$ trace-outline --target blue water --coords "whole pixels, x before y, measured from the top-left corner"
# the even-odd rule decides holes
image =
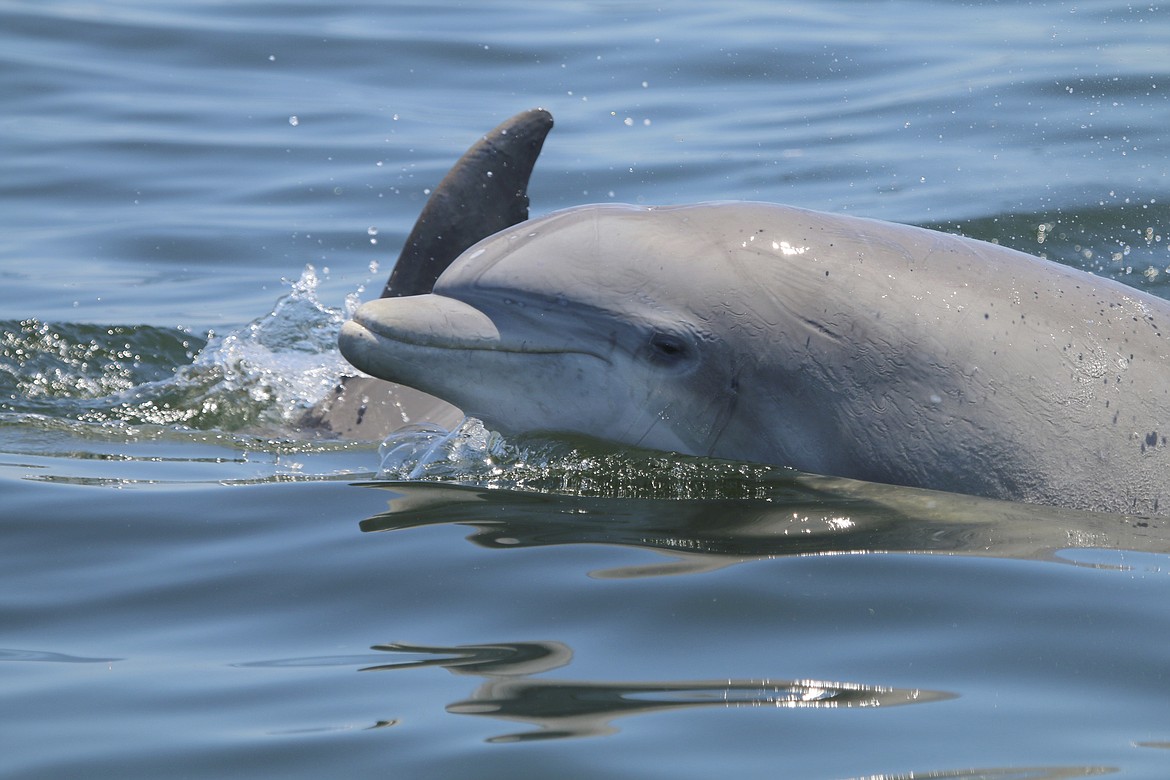
[[[1170,532],[1162,522],[1072,513],[801,478],[784,472],[632,454],[566,455],[482,489],[380,482],[377,444],[325,441],[295,423],[344,370],[331,338],[352,302],[376,295],[428,192],[467,145],[508,115],[540,104],[557,118],[529,189],[535,214],[595,200],[660,203],[753,198],[959,231],[1091,270],[1169,298],[1170,11],[1121,3],[955,3],[265,2],[0,2],[0,775],[7,777],[602,777],[997,778],[1170,777]]]

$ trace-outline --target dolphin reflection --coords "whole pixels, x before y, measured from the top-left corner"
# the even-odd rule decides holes
[[[936,702],[955,698],[954,694],[937,691],[895,688],[861,683],[779,679],[692,681],[607,682],[534,678],[530,676],[569,663],[572,651],[560,642],[521,642],[449,647],[412,645],[400,643],[377,645],[371,649],[418,657],[366,667],[361,671],[389,671],[439,665],[456,674],[472,674],[487,679],[469,698],[446,706],[449,713],[485,716],[530,724],[540,729],[491,737],[488,742],[497,743],[608,735],[618,731],[609,722],[618,717],[695,707],[801,709],[829,709],[876,708]]]
[[[582,495],[421,482],[376,482],[362,486],[390,491],[389,510],[360,521],[362,531],[394,531],[429,525],[458,524],[475,529],[468,539],[487,548],[583,544],[619,545],[651,550],[669,557],[669,562],[592,573],[599,578],[638,577],[711,571],[738,562],[776,556],[873,552],[925,552],[1073,562],[1063,551],[1085,548],[1170,553],[1170,532],[1164,519],[1131,517],[1019,504],[974,497],[778,471],[770,475],[754,475],[738,488],[725,480],[707,496],[661,498],[650,494]]]

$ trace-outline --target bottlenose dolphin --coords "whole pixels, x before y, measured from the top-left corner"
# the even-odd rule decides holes
[[[502,230],[469,248],[451,263],[426,294],[366,302],[340,332],[340,351],[360,370],[437,395],[505,434],[580,434],[638,447],[787,466],[812,473],[1074,508],[1147,514],[1168,512],[1170,373],[1163,330],[1170,322],[1170,303],[1121,284],[985,242],[918,228],[759,202],[666,206],[588,205],[561,211]]]
[[[382,293],[382,298],[427,294],[440,273],[466,249],[479,240],[528,218],[527,185],[544,141],[553,124],[551,113],[535,108],[505,120],[470,147],[434,189],[406,241]],[[326,430],[346,438],[380,440],[392,431],[412,422],[432,422],[451,429],[463,418],[462,412],[444,401],[409,387],[368,377],[345,376],[332,393],[306,412],[300,424]]]

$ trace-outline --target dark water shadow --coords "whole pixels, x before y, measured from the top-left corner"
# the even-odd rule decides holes
[[[361,671],[393,671],[437,665],[455,674],[480,676],[487,680],[467,698],[447,705],[448,713],[488,717],[530,724],[538,729],[490,737],[487,742],[500,743],[609,735],[618,731],[610,722],[618,717],[692,708],[849,709],[860,708],[872,709],[937,702],[955,698],[952,693],[855,683],[806,680],[736,680],[605,682],[558,679],[533,679],[534,675],[569,664],[573,652],[560,642],[521,642],[449,647],[394,644],[376,645],[372,649],[404,657],[401,661],[391,657],[384,663],[364,667]]]
[[[0,648],[0,662],[37,662],[81,664],[104,663],[108,664],[125,660],[121,658],[91,657],[76,656],[50,651]]]
[[[592,681],[535,677],[570,664],[574,654],[570,647],[558,641],[524,641],[451,646],[393,643],[373,645],[369,654],[281,659],[244,663],[236,666],[284,669],[296,667],[349,666],[360,672],[401,672],[439,666],[453,674],[480,677],[484,681],[466,698],[452,702],[445,708],[448,713],[504,720],[523,724],[532,728],[488,737],[486,743],[501,744],[606,736],[620,732],[612,722],[620,717],[695,709],[724,710],[755,709],[778,718],[797,710],[864,710],[874,713],[894,707],[940,703],[959,698],[956,693],[914,688],[895,688],[877,684],[803,679],[741,679],[637,681]],[[1116,773],[1117,768],[1097,766],[1036,766],[941,770],[869,775],[851,780],[908,780],[912,778],[942,780],[1058,780]],[[403,718],[387,717],[365,727],[369,731],[403,724]],[[280,734],[330,731],[330,727],[322,727]]]
[[[607,544],[649,549],[670,556],[671,562],[595,572],[595,577],[634,577],[707,571],[745,560],[774,556],[884,552],[921,552],[1075,562],[1055,554],[1074,547],[1170,553],[1170,531],[1166,520],[1075,511],[793,473],[769,478],[746,497],[684,498],[628,495],[611,497],[475,487],[425,482],[376,482],[361,486],[390,492],[388,510],[360,522],[363,532],[393,531],[438,524],[459,524],[474,529],[468,539],[487,548],[524,547],[570,544]]]

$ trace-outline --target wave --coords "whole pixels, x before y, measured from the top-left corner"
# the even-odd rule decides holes
[[[0,417],[13,421],[41,419],[107,427],[150,425],[199,430],[277,434],[287,436],[309,435],[296,424],[305,411],[334,388],[342,375],[352,373],[336,349],[336,337],[348,309],[356,305],[356,292],[341,310],[324,306],[317,297],[318,275],[310,264],[268,313],[225,335],[193,333],[184,328],[44,322],[36,319],[0,322]]]

